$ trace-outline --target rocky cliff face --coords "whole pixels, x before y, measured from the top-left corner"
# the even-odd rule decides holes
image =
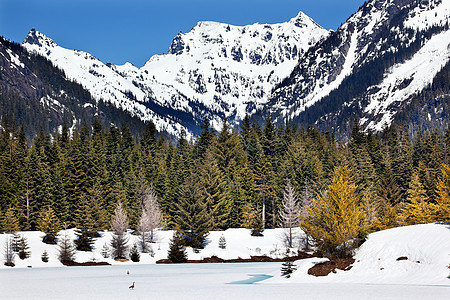
[[[22,48],[18,45],[15,45],[4,40],[0,40],[0,90],[3,92],[13,91],[26,99],[41,98],[44,94],[42,82],[35,76],[33,76],[29,69],[21,62],[16,50]]]

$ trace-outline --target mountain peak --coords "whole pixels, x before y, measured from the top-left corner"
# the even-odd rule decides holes
[[[289,23],[293,24],[298,27],[302,28],[304,26],[308,26],[312,24],[319,27],[319,28],[323,28],[318,24],[311,18],[307,15],[301,11],[298,12],[297,16],[296,16],[291,19],[290,19]]]
[[[51,39],[34,28],[32,28],[29,32],[27,36],[22,43],[25,44],[36,45],[40,47],[44,45],[51,47],[57,46],[56,45],[56,43]]]

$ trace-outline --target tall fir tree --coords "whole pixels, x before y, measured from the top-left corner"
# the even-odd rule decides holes
[[[203,249],[206,237],[213,226],[213,222],[206,202],[207,198],[199,183],[198,177],[194,174],[188,177],[180,189],[179,202],[175,204],[178,212],[175,219],[177,226],[183,234],[186,241],[185,245],[197,249]]]
[[[76,216],[76,227],[75,233],[77,237],[74,242],[77,250],[82,251],[92,251],[94,241],[93,239],[96,234],[94,230],[94,220],[91,213],[91,206],[86,195],[83,195],[80,201]]]

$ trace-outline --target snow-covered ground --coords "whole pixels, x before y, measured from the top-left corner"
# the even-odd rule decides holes
[[[293,297],[307,299],[448,299],[450,294],[450,225],[428,224],[396,228],[371,234],[365,244],[357,251],[352,269],[348,271],[338,271],[325,277],[314,277],[306,274],[309,267],[324,259],[315,258],[297,261],[297,270],[289,280],[280,276],[281,263],[197,264],[157,265],[152,263],[157,259],[166,257],[170,231],[158,232],[159,242],[154,244],[155,258],[143,253],[141,263],[124,262],[114,262],[114,266],[78,267],[63,267],[56,259],[56,247],[42,244],[39,240],[41,233],[25,232],[31,246],[32,256],[27,262],[16,259],[17,267],[11,268],[0,266],[0,299],[231,299],[284,299]],[[246,229],[231,229],[224,232],[211,232],[209,245],[198,254],[188,253],[191,259],[216,255],[222,257],[246,257],[257,254],[276,255],[283,252],[282,229],[266,230],[263,238],[251,237]],[[92,254],[77,252],[77,261],[85,261],[93,258],[104,260],[98,252],[110,236],[106,232],[96,243],[97,251]],[[47,264],[39,263],[44,246],[50,254],[50,260]],[[223,234],[227,239],[227,250],[218,249],[218,239]],[[4,244],[5,235],[0,235],[0,243]],[[135,290],[127,288],[135,281]],[[396,260],[405,255],[407,260]],[[30,264],[34,268],[25,268]]]
[[[274,257],[283,257],[286,250],[283,240],[284,234],[284,229],[272,229],[264,230],[264,237],[252,237],[248,229],[238,228],[240,229],[229,229],[225,231],[213,231],[208,235],[206,248],[195,254],[191,247],[187,248],[188,258],[197,260],[214,255],[224,259],[239,258],[250,258],[250,256],[263,255]],[[109,246],[112,238],[112,233],[108,231],[101,232],[102,237],[95,239],[94,251],[90,252],[77,251],[75,257],[76,262],[101,261],[105,261],[113,265],[120,265],[153,264],[160,259],[166,259],[169,247],[169,242],[173,235],[173,230],[159,231],[156,234],[155,243],[150,244],[154,254],[153,258],[149,253],[141,253],[140,262],[136,263],[131,261],[125,262],[118,262],[110,258],[105,258],[101,255],[102,249],[105,244]],[[31,253],[31,257],[25,260],[15,259],[15,268],[40,267],[59,267],[64,266],[57,260],[58,250],[58,245],[50,245],[42,243],[43,232],[34,231],[32,232],[21,232],[20,235],[24,235],[28,241]],[[135,243],[139,243],[140,236],[128,234],[129,241],[128,244],[130,248]],[[7,237],[12,235],[0,234],[0,249],[3,249]],[[219,249],[219,240],[222,235],[226,238],[226,249]],[[49,256],[49,263],[42,262],[41,256],[45,249]],[[67,234],[75,239],[74,229],[68,229]],[[1,262],[0,269],[7,268]],[[61,231],[61,235],[65,231]],[[4,259],[1,255],[0,259]]]

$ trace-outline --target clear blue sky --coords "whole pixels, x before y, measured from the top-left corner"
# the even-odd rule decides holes
[[[33,27],[50,37],[58,44],[66,48],[81,50],[91,53],[102,61],[122,64],[129,61],[139,67],[154,54],[166,53],[173,38],[178,32],[188,32],[199,21],[214,21],[238,25],[244,25],[256,23],[278,23],[287,21],[301,10],[326,29],[335,29],[363,4],[364,0],[204,0],[38,0],[0,0],[0,35],[12,41],[21,42]]]

